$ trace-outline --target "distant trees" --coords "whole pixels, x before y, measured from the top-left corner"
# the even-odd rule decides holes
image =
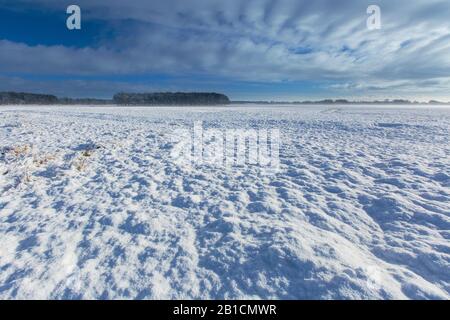
[[[115,103],[111,100],[105,99],[85,98],[59,98],[58,100],[58,104],[65,105],[105,105],[112,104]]]
[[[26,104],[33,105],[105,105],[109,104],[124,105],[140,105],[144,106],[161,105],[194,105],[224,105],[232,103],[235,104],[278,104],[301,105],[359,105],[363,104],[378,105],[416,105],[420,104],[437,105],[450,105],[450,102],[444,102],[433,100],[426,102],[422,102],[399,99],[389,100],[391,99],[368,101],[351,101],[344,99],[330,99],[315,101],[295,101],[291,102],[279,101],[230,101],[226,95],[218,93],[198,92],[187,93],[183,92],[137,93],[119,93],[115,95],[113,99],[77,98],[59,98],[53,95],[16,92],[0,92],[0,105],[22,105]]]
[[[56,96],[44,94],[21,93],[19,92],[0,92],[0,104],[58,104],[58,99]]]
[[[113,99],[116,104],[123,105],[220,105],[229,104],[230,100],[226,95],[217,93],[208,93],[194,92],[190,93],[178,92],[174,93],[168,92],[162,92],[160,93],[119,93],[115,95]]]
[[[97,105],[111,104],[126,105],[222,105],[231,103],[229,99],[226,95],[215,93],[207,93],[195,92],[189,93],[179,92],[173,93],[169,92],[155,93],[119,93],[115,95],[113,100],[84,98],[79,99],[67,98],[58,98],[53,95],[16,92],[0,92],[0,104],[49,104],[74,105],[78,104]]]

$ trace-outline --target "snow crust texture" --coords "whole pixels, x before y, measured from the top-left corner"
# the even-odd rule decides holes
[[[0,106],[0,298],[5,299],[262,299],[450,299],[450,112],[449,108],[356,106],[348,107],[234,106],[226,107],[151,107],[80,107]],[[195,121],[202,121],[204,128],[279,129],[281,134],[280,171],[263,175],[255,164],[232,168],[203,165],[178,166],[169,155],[174,146],[172,140],[175,129],[192,128]]]

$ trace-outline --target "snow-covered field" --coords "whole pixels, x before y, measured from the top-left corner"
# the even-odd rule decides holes
[[[170,299],[174,298],[205,299],[263,298],[272,299],[408,299],[449,299],[450,293],[450,108],[376,106],[333,107],[251,106],[158,108],[1,106],[0,116],[0,298],[101,299]],[[280,169],[272,174],[261,174],[258,166],[224,167],[197,165],[190,167],[178,166],[169,155],[173,146],[173,132],[178,128],[190,128],[201,119],[205,128],[276,128],[281,132]]]

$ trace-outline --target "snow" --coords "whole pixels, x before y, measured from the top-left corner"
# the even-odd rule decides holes
[[[0,299],[176,299],[450,299],[450,109],[445,107],[379,106],[349,106],[343,107],[234,105],[226,107],[146,107],[1,106],[0,114]],[[182,166],[173,161],[170,156],[175,129],[192,128],[200,120],[205,129],[280,129],[281,138],[279,171],[262,175],[258,166],[228,167],[205,165]]]

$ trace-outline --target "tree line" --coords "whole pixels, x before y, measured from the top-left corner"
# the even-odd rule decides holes
[[[17,92],[0,92],[0,104],[58,104],[58,99],[55,95],[39,94],[27,93]]]
[[[217,93],[199,93],[195,92],[189,93],[179,92],[173,93],[169,92],[157,93],[117,93],[112,100],[104,99],[99,99],[83,98],[79,99],[65,98],[59,98],[53,95],[16,92],[0,92],[0,104],[7,105],[17,104],[20,105],[34,104],[39,105],[52,105],[56,104],[67,105],[87,104],[96,105],[112,104],[123,105],[220,105],[229,104],[230,100],[226,95]]]
[[[226,95],[218,93],[196,92],[187,93],[183,92],[139,93],[118,93],[111,99],[75,98],[59,98],[53,95],[16,92],[0,92],[0,105],[57,105],[104,105],[108,104],[127,105],[194,105],[224,105],[232,103],[237,104],[280,104],[303,105],[342,105],[351,104],[408,105],[426,104],[433,105],[449,105],[450,102],[431,100],[427,102],[422,102],[399,99],[367,101],[362,100],[358,101],[350,101],[343,99],[330,99],[315,101],[293,101],[289,102],[281,101],[230,101]]]
[[[230,100],[226,95],[217,93],[212,93],[190,92],[192,93],[178,92],[174,93],[170,92],[161,92],[159,93],[119,93],[115,95],[113,99],[116,104],[121,105],[216,105],[229,104]]]

